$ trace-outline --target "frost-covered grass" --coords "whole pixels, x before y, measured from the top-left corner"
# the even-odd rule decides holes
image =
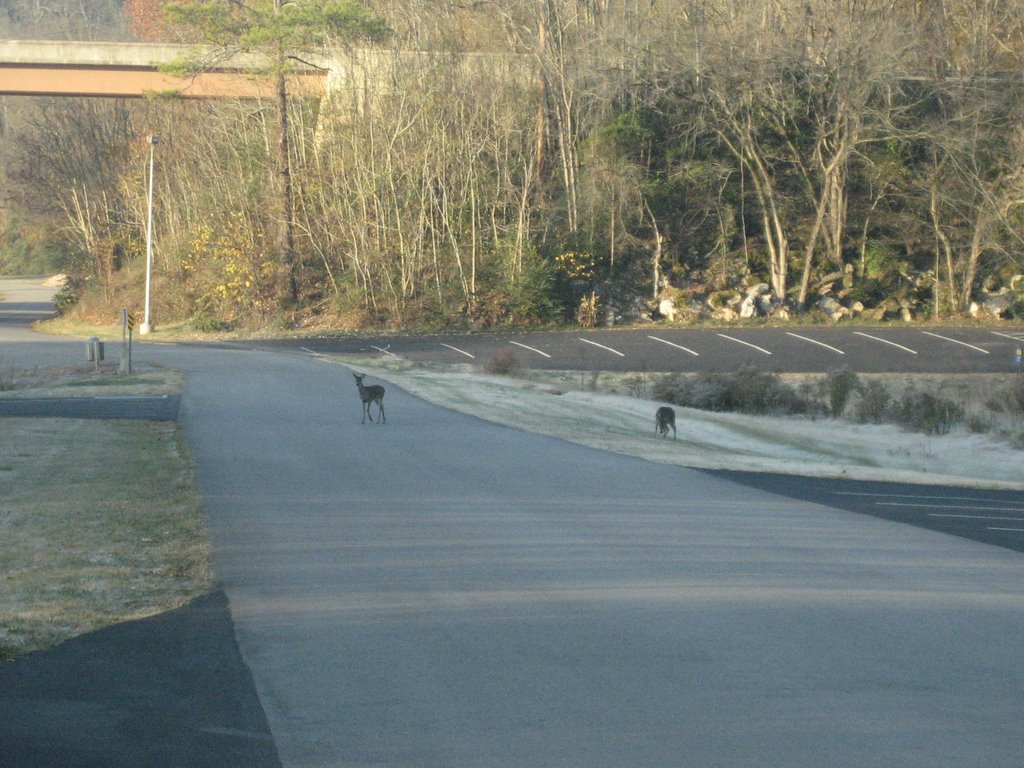
[[[579,376],[532,373],[527,379],[491,375],[467,369],[415,367],[396,357],[354,360],[340,357],[336,361],[355,365],[428,401],[498,423],[644,459],[692,467],[917,482],[935,482],[967,486],[1024,489],[1024,453],[996,434],[975,434],[959,427],[944,436],[930,436],[907,432],[894,425],[857,424],[842,419],[760,416],[702,411],[676,406],[678,441],[654,436],[654,412],[660,403],[619,393],[579,388],[598,379],[582,382]]]
[[[173,609],[211,589],[213,581],[205,522],[192,483],[192,468],[179,424],[146,421],[0,417],[0,602],[0,662],[55,645],[71,637],[116,623]],[[164,371],[131,377],[104,376],[61,369],[31,372],[36,385],[3,394],[45,397],[90,393],[129,395],[164,390],[182,379],[176,371]]]

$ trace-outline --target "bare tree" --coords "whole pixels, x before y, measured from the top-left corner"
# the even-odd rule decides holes
[[[218,62],[233,58],[240,53],[262,53],[267,63],[255,65],[254,74],[271,74],[275,83],[278,128],[277,151],[278,199],[281,209],[279,254],[281,263],[281,301],[286,306],[292,306],[298,298],[294,264],[294,207],[289,139],[289,100],[288,75],[298,66],[309,66],[309,52],[328,41],[382,40],[387,34],[386,26],[353,0],[318,0],[286,6],[285,0],[253,0],[248,3],[227,4],[213,0],[190,0],[182,3],[170,3],[165,6],[165,14],[171,24],[189,29],[203,42],[213,47],[199,50],[178,62],[175,69],[182,73],[203,71]]]

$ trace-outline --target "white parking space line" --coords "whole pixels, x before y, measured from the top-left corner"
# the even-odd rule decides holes
[[[383,348],[373,345],[371,347],[381,353],[386,355],[398,357],[395,353],[391,352],[389,347]]]
[[[662,343],[676,348],[686,352],[694,356],[699,356],[699,353],[686,347],[680,345],[664,339],[658,337],[652,336],[648,336],[648,338]]]
[[[936,499],[946,501],[967,501],[991,503],[1000,503],[987,498],[973,497],[961,497],[942,495],[902,494],[882,494],[875,492],[834,491],[832,495],[847,496],[880,496],[884,498],[930,499]]]
[[[542,356],[549,359],[552,355],[550,355],[540,350],[518,342],[514,341],[510,341],[510,344],[515,345],[535,353]]]
[[[1010,532],[1020,532],[1024,533],[1024,528],[993,527],[987,527],[987,530],[993,531]]]
[[[718,333],[717,335],[728,340],[747,346],[761,352],[766,355],[772,355],[772,352],[753,344],[724,334]]]
[[[845,355],[845,352],[822,342],[790,332],[786,332],[786,335],[826,348],[840,355]]]
[[[903,350],[911,354],[918,355],[917,351],[891,341],[858,331],[854,331],[854,334],[870,339],[884,343]]]
[[[603,349],[625,358],[625,354],[617,350],[612,348],[584,338],[580,337],[579,340],[583,342]]]
[[[988,511],[1009,512],[1020,512],[1024,513],[1024,507],[1014,506],[975,506],[967,504],[958,505],[946,504],[933,504],[902,502],[876,502],[876,506],[891,507],[903,507],[916,508],[941,509],[974,510],[984,512]]]
[[[301,346],[300,347],[301,350],[316,357],[322,357],[324,356],[320,353],[307,347]]]
[[[461,354],[471,359],[475,359],[474,355],[468,352],[453,346],[445,343],[441,343],[441,347],[442,346]]]
[[[989,351],[971,344],[962,341],[938,334],[926,331],[922,331],[923,334],[964,346],[984,354],[990,354]]]
[[[1024,341],[1024,332],[1016,334],[1009,334],[992,331],[989,332],[993,334],[1001,337],[1010,339],[1016,341]]]
[[[938,514],[933,513],[928,515],[928,517],[946,519],[963,519],[986,520],[996,520],[1005,521],[1024,522],[1024,517],[1009,517],[999,516],[977,515]]]

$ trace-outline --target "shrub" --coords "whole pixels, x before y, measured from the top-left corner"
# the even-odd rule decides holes
[[[689,394],[691,402],[682,404],[703,410],[720,411],[736,411],[736,398],[730,386],[730,379],[728,374],[716,373],[703,373],[698,375],[693,383]]]
[[[235,329],[235,324],[218,318],[205,312],[201,312],[192,316],[187,323],[192,330],[202,333],[212,333],[227,332]]]
[[[783,382],[777,374],[763,371],[751,366],[745,366],[732,373],[711,372],[698,374],[692,378],[686,378],[679,374],[671,374],[656,382],[652,392],[656,399],[686,407],[691,407],[703,410],[763,414],[775,413],[788,414],[807,413],[810,409],[809,403],[791,386]]]
[[[1014,382],[1010,386],[1007,399],[1014,411],[1018,415],[1024,415],[1024,377],[1018,375],[1014,378]]]
[[[928,393],[911,390],[904,394],[893,410],[895,421],[906,429],[932,435],[948,433],[953,425],[963,419],[964,411],[961,406],[948,399]]]
[[[732,409],[743,413],[760,414],[776,413],[787,414],[806,413],[809,409],[807,402],[800,397],[795,389],[781,380],[778,374],[759,370],[752,366],[744,366],[725,378],[727,391],[733,402]]]
[[[518,373],[520,369],[520,362],[513,352],[509,350],[505,350],[496,354],[489,362],[486,369],[488,373],[496,375],[505,375],[512,376]]]
[[[967,418],[966,425],[969,431],[976,434],[982,434],[990,432],[992,428],[991,422],[976,414],[972,414]]]
[[[577,312],[576,320],[579,325],[584,328],[594,328],[597,324],[598,300],[596,292],[591,292],[590,296],[584,296],[581,300]]]
[[[826,377],[825,382],[829,397],[830,413],[833,419],[838,419],[844,412],[851,395],[858,388],[859,380],[855,373],[845,368],[839,370],[830,372]]]
[[[1024,377],[1015,376],[1009,386],[993,393],[984,404],[989,410],[1009,416],[1016,419],[1024,418]]]
[[[880,424],[887,418],[892,397],[885,385],[878,381],[870,381],[860,388],[860,398],[855,409],[855,417],[858,422]]]
[[[688,405],[691,399],[690,395],[692,388],[691,379],[678,373],[670,373],[655,380],[652,387],[652,394],[654,399],[679,405]]]
[[[78,294],[72,287],[63,287],[54,295],[53,300],[56,310],[59,315],[64,315],[79,302],[79,298]]]
[[[634,397],[638,398],[642,398],[646,397],[649,387],[647,377],[642,374],[637,374],[627,379],[624,383],[629,394]]]

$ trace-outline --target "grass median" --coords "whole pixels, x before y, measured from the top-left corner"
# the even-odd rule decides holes
[[[69,638],[119,622],[141,618],[172,609],[208,591],[213,583],[209,542],[198,498],[193,488],[191,463],[179,424],[172,422],[46,418],[0,418],[0,563],[0,660],[9,660],[32,651],[51,647]],[[104,395],[150,393],[175,388],[181,381],[174,372],[156,372],[119,381],[113,374],[64,370],[54,383],[35,373],[33,386],[2,393],[7,396],[80,396],[97,386]]]

